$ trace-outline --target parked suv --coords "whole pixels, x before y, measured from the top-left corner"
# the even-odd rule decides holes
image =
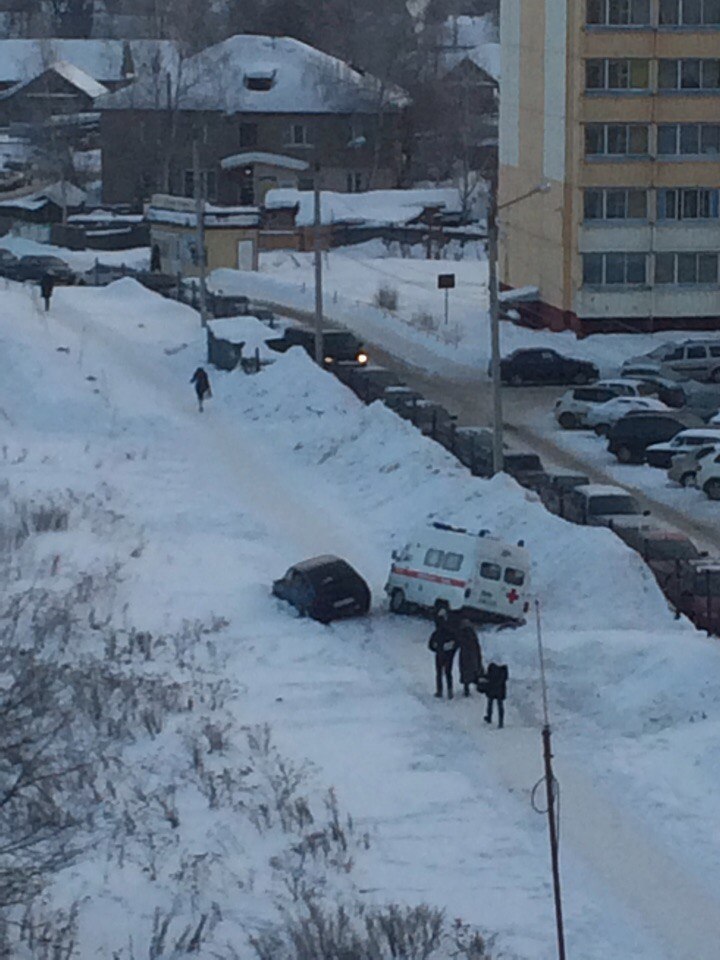
[[[628,414],[612,426],[608,434],[608,449],[621,463],[641,463],[645,461],[647,448],[652,444],[668,441],[684,429],[704,426],[699,417],[676,411],[666,413],[660,412],[639,412]]]
[[[361,365],[366,365],[368,358],[361,342],[352,333],[334,329],[325,329],[322,336],[323,356],[323,365],[328,368],[339,361],[352,361]],[[270,348],[278,352],[284,353],[294,346],[301,346],[313,359],[315,355],[315,332],[310,328],[287,326],[283,334],[279,337],[267,341]]]
[[[579,486],[589,484],[589,479],[586,475],[574,474],[549,474],[540,482],[538,489],[542,502],[550,512],[562,515],[564,499],[568,492]]]
[[[601,380],[590,386],[577,387],[569,390],[556,401],[554,411],[555,419],[563,429],[577,429],[585,426],[588,412],[598,405],[620,396],[645,396],[654,392],[651,384],[638,380],[629,379]]]
[[[599,378],[598,368],[592,363],[563,356],[551,349],[523,349],[515,351],[501,361],[501,381],[516,386],[526,384],[586,384]]]
[[[57,257],[48,255],[28,255],[20,258],[19,262],[12,269],[11,275],[13,279],[20,281],[39,281],[46,274],[50,274],[54,279],[56,283],[65,284],[71,284],[75,282],[76,276],[74,272],[64,261]]]
[[[632,358],[623,364],[622,370],[640,363],[647,364],[662,373],[666,371],[689,378],[704,381],[710,380],[720,383],[720,339],[694,339],[664,344],[644,355]]]
[[[683,430],[678,433],[671,440],[650,445],[647,449],[646,454],[647,462],[652,466],[667,469],[671,466],[674,456],[687,453],[698,447],[704,447],[716,443],[720,444],[720,427],[714,430],[712,428]]]
[[[714,443],[703,446],[692,448],[692,450],[673,456],[672,462],[667,472],[668,478],[672,481],[676,482],[685,487],[696,486],[696,477],[700,462],[705,457],[714,452],[720,452],[720,443]]]
[[[634,497],[621,487],[610,485],[586,484],[568,491],[564,499],[562,516],[566,519],[579,524],[597,526],[611,526],[613,519],[622,516],[638,516],[643,513]]]
[[[613,425],[629,413],[642,412],[664,411],[669,410],[666,405],[656,398],[635,396],[618,396],[602,404],[596,405],[588,411],[586,418],[586,424],[600,436],[606,435]]]

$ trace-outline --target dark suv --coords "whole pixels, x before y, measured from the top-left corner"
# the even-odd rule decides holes
[[[608,449],[621,463],[644,463],[647,449],[652,444],[668,441],[683,429],[703,426],[702,420],[694,415],[685,413],[638,412],[627,415],[610,428],[608,435]]]
[[[563,356],[550,349],[522,349],[515,351],[507,357],[502,359],[500,364],[502,382],[517,386],[525,384],[586,384],[599,378],[598,368],[592,363]]]
[[[14,279],[18,281],[40,281],[45,274],[50,274],[57,284],[73,284],[77,280],[74,272],[64,261],[57,257],[48,255],[27,255],[20,258],[9,274]]]
[[[367,363],[367,355],[361,342],[350,332],[333,329],[324,329],[322,335],[323,357],[324,366],[329,367],[340,361],[350,361],[363,365]],[[288,326],[281,337],[268,341],[268,346],[278,352],[285,352],[294,346],[301,346],[313,359],[315,355],[315,331],[309,328]]]

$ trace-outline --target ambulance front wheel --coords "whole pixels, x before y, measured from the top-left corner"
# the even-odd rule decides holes
[[[390,598],[390,610],[396,614],[403,614],[408,612],[409,608],[404,591],[399,588],[397,588],[392,591]]]

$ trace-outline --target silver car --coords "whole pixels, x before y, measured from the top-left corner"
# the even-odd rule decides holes
[[[720,339],[695,339],[663,344],[646,354],[629,359],[622,365],[622,371],[636,371],[642,365],[655,370],[665,376],[676,376],[703,381],[711,381],[720,383]]]
[[[667,475],[669,479],[686,487],[694,486],[698,469],[703,459],[710,454],[720,450],[720,444],[707,444],[690,451],[686,451],[673,457],[672,462],[667,471]]]

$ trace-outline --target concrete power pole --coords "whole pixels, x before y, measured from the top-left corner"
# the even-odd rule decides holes
[[[493,475],[502,472],[504,467],[503,417],[502,400],[500,334],[497,268],[498,254],[498,192],[497,175],[493,173],[490,183],[487,216],[488,246],[488,287],[491,334],[491,370],[493,425]]]
[[[202,328],[207,327],[207,299],[206,266],[205,225],[205,201],[201,175],[199,145],[197,137],[193,140],[193,174],[196,217],[196,243],[198,255],[199,277],[199,309]]]
[[[322,261],[321,230],[322,219],[321,212],[321,168],[320,163],[316,161],[314,169],[314,258],[315,274],[315,362],[322,367],[324,359],[323,336],[323,284]]]

